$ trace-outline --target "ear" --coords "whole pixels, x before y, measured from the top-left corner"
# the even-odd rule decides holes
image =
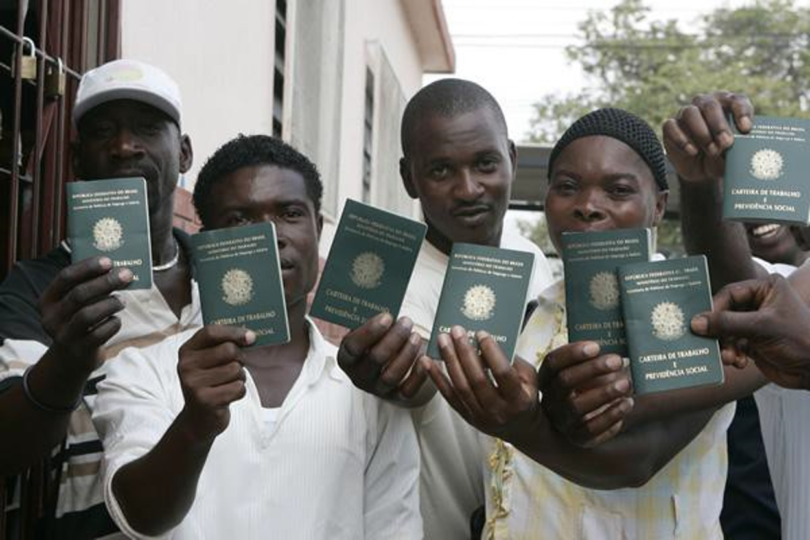
[[[83,179],[83,173],[81,168],[80,149],[80,145],[79,141],[73,141],[70,146],[71,158],[71,163],[73,174],[76,178]]]
[[[666,210],[669,192],[668,190],[666,191],[659,191],[656,195],[655,215],[654,224],[655,226],[659,225],[662,221],[664,217]]]
[[[410,168],[410,163],[406,157],[402,157],[399,162],[399,170],[402,181],[407,193],[413,199],[418,199],[418,194],[413,183]]]
[[[191,140],[187,134],[183,134],[180,139],[180,157],[179,164],[180,172],[183,173],[187,172],[191,167],[193,163],[193,150]]]
[[[317,233],[317,237],[319,241],[320,239],[323,227],[323,217],[321,213],[319,213],[316,220]]]
[[[510,138],[508,141],[508,148],[512,169],[512,181],[514,181],[516,177],[517,168],[518,160],[518,155],[517,148],[514,142]]]

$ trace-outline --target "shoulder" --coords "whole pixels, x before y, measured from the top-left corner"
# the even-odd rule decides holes
[[[168,337],[156,344],[141,348],[135,347],[126,347],[116,356],[107,360],[105,364],[107,368],[106,379],[102,384],[108,387],[118,385],[124,387],[157,385],[161,387],[170,387],[177,378],[176,370],[180,347],[199,329],[187,330],[175,335]]]

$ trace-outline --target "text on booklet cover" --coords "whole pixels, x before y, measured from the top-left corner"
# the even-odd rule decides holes
[[[627,265],[618,268],[634,388],[636,393],[641,394],[698,386],[722,384],[724,376],[717,340],[695,335],[690,330],[690,320],[698,314],[712,309],[712,300],[706,259],[703,255],[662,261]]]
[[[511,361],[513,356],[518,334],[522,325],[528,289],[534,267],[534,255],[530,253],[471,244],[455,243],[452,248],[427,354],[434,358],[440,359],[437,340],[440,333],[449,333],[453,325],[460,325],[466,329],[472,343],[476,344],[475,333],[480,330],[488,332]]]
[[[627,357],[627,347],[618,281],[617,268],[624,264],[650,261],[650,231],[646,229],[620,229],[610,231],[571,233],[564,233],[562,237],[565,280],[567,325],[570,342],[589,340],[599,343],[602,354],[613,353]]]
[[[275,228],[271,222],[216,230],[199,233],[192,236],[196,278],[199,284],[204,324],[232,325],[249,329],[257,334],[256,347],[289,342],[289,332],[284,291],[276,238]]]
[[[118,179],[70,182],[66,184],[68,236],[73,263],[95,256],[105,256],[111,259],[114,267],[126,267],[132,271],[133,279],[128,289],[149,289],[152,285],[151,241],[145,179],[141,178],[124,178]]]
[[[357,327],[381,312],[388,312],[397,317],[426,231],[425,224],[349,199],[345,205],[310,312],[312,316],[352,329]]]
[[[727,151],[724,187],[723,215],[726,219],[755,222],[779,222],[803,224],[810,224],[810,185],[807,181],[807,175],[810,168],[810,120],[756,116],[750,134],[735,133],[733,146]]]

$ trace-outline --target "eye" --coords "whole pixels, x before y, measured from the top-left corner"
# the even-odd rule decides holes
[[[608,191],[612,196],[619,197],[626,197],[634,194],[636,190],[631,186],[627,184],[614,184],[610,187]]]
[[[578,187],[575,181],[569,179],[563,178],[561,179],[555,179],[551,187],[554,192],[561,195],[567,195],[572,194],[576,192]]]
[[[235,213],[229,215],[226,220],[227,226],[238,226],[248,224],[251,222],[247,217],[242,214]]]
[[[161,132],[163,127],[163,123],[158,120],[147,120],[138,124],[138,131],[143,135],[149,136],[153,136],[157,135]]]
[[[282,218],[289,220],[294,220],[299,219],[305,215],[300,209],[294,208],[287,208],[282,213]]]
[[[103,139],[111,137],[115,131],[115,125],[111,122],[95,122],[88,126],[87,133],[90,137],[98,139]]]
[[[492,173],[496,171],[500,161],[494,158],[486,157],[488,158],[483,158],[478,161],[477,166],[480,171],[486,173]]]
[[[449,176],[450,170],[448,166],[443,164],[441,165],[437,165],[430,167],[429,174],[431,178],[439,180],[439,179],[443,179]]]

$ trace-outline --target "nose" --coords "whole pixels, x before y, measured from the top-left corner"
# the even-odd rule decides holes
[[[467,168],[461,170],[454,190],[456,198],[469,202],[473,202],[480,198],[484,191],[483,186],[478,182],[476,176]]]
[[[274,214],[270,213],[263,213],[262,215],[250,221],[254,224],[261,223],[272,223],[274,226],[276,234],[277,247],[280,252],[288,243],[288,239],[286,236],[286,229],[283,220]]]
[[[574,215],[576,219],[587,222],[595,222],[603,219],[607,216],[602,209],[601,200],[600,196],[594,193],[590,190],[583,190],[577,198],[574,208]]]
[[[123,158],[129,158],[135,156],[139,156],[143,154],[144,150],[137,136],[130,130],[126,128],[122,128],[117,131],[116,137],[113,140],[113,153],[117,156]]]

